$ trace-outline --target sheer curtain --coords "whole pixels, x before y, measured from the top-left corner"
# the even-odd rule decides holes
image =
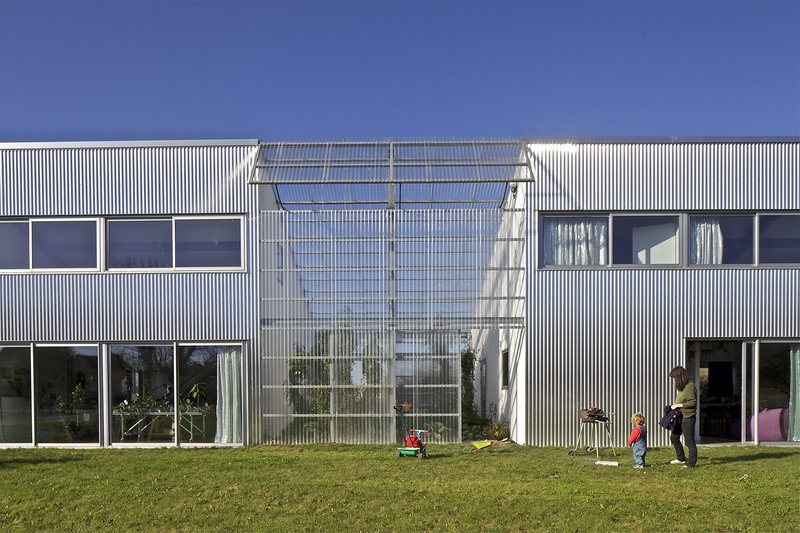
[[[800,441],[800,343],[791,345],[789,354],[790,358],[790,379],[789,402],[789,419],[787,440],[796,442]]]
[[[705,265],[722,264],[723,254],[723,237],[719,220],[714,218],[706,218],[692,217],[690,227],[690,260],[691,264]]]
[[[237,347],[222,347],[218,348],[217,361],[217,397],[216,414],[217,422],[214,443],[242,443],[241,390],[241,349]]]
[[[593,265],[607,265],[608,251],[608,219],[603,217],[546,217],[544,221],[544,236],[543,252],[546,265],[572,266]]]

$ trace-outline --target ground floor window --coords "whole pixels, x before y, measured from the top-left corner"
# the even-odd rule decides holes
[[[109,344],[54,346],[50,345],[0,346],[0,444],[84,444],[107,445],[134,443],[186,444],[191,443],[243,443],[242,388],[242,345],[172,343],[168,344]]]
[[[687,345],[687,357],[690,372],[694,370],[697,377],[699,399],[698,410],[698,431],[701,442],[731,441],[752,442],[800,442],[800,340],[766,340],[703,340],[689,341]]]

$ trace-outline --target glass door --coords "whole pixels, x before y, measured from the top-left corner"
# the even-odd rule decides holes
[[[742,404],[741,420],[744,421],[745,431],[741,431],[741,423],[739,433],[741,443],[755,443],[754,437],[755,433],[753,425],[755,423],[753,415],[757,411],[756,407],[757,403],[757,390],[754,384],[757,382],[756,369],[756,364],[757,342],[744,342],[742,346],[743,359]]]
[[[742,404],[742,340],[695,340],[687,343],[687,362],[689,370],[696,369],[695,379],[698,391],[698,440],[703,443],[731,442],[740,440]]]

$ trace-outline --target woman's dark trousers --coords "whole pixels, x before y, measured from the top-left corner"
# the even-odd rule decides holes
[[[671,433],[670,439],[676,453],[676,458],[681,461],[685,461],[687,467],[695,467],[697,459],[697,449],[695,439],[695,426],[696,416],[687,418],[683,418],[680,428],[675,428],[678,430]],[[688,458],[686,457],[680,438],[683,434],[685,444],[688,449]]]

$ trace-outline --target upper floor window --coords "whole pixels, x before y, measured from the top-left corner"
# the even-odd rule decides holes
[[[689,217],[689,263],[693,265],[754,264],[754,215],[694,215]]]
[[[675,265],[679,263],[678,246],[678,236],[679,224],[677,215],[661,216],[633,216],[621,215],[612,217],[613,227],[613,264],[649,265],[653,264],[666,265]]]
[[[169,268],[173,267],[172,246],[172,220],[108,220],[107,225],[107,268]]]
[[[243,267],[243,220],[241,216],[229,217],[181,217],[126,219],[106,219],[105,224],[105,239],[100,239],[100,219],[54,219],[0,220],[0,270],[61,270],[138,269],[227,269]]]
[[[800,215],[784,215],[761,215],[759,219],[759,262],[770,264],[793,264],[800,263]]]
[[[96,220],[37,220],[31,222],[32,262],[32,267],[38,269],[96,269],[98,265],[97,243],[98,225]]]
[[[800,214],[747,213],[741,214],[708,212],[695,214],[631,214],[623,213],[572,215],[545,215],[541,217],[540,257],[542,266],[596,267],[605,265],[634,266],[638,265],[695,266],[711,267],[729,265],[800,265]]]
[[[549,216],[544,218],[542,230],[544,265],[575,266],[604,265],[608,263],[608,217],[594,216],[579,217],[575,216]]]
[[[0,244],[0,269],[28,269],[30,260],[29,255],[29,221],[2,221],[0,224]]]
[[[0,270],[55,269],[69,269],[96,270],[98,266],[98,220],[62,219],[43,219],[39,220],[16,220],[0,221]]]
[[[217,219],[175,219],[175,240],[176,246],[175,263],[177,267],[242,267],[242,253],[241,240],[242,228],[241,219],[237,218],[233,219],[221,218]]]

